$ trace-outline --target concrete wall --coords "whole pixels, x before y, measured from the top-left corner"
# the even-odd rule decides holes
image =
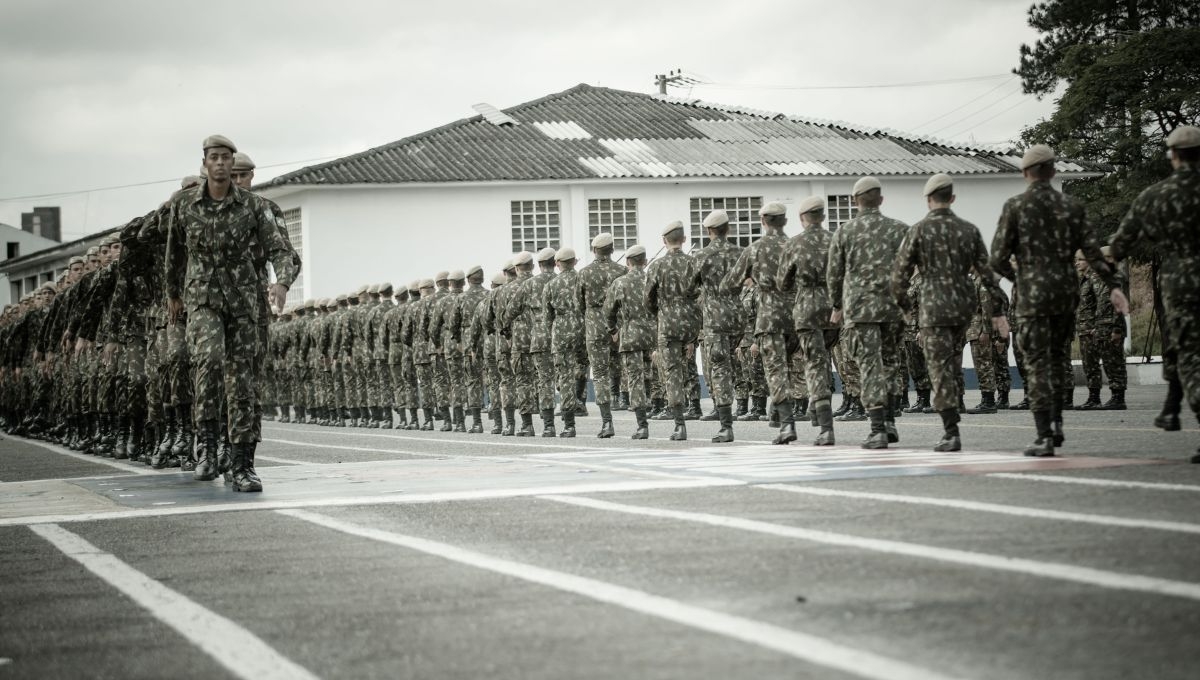
[[[8,243],[17,243],[19,247],[18,257],[25,256],[52,247],[59,245],[56,241],[7,225],[0,225],[0,241],[3,241],[4,248],[0,252],[0,263],[7,261]],[[22,281],[28,277],[37,277],[40,284],[45,273],[55,271],[52,263],[30,269],[8,272],[0,272],[0,306],[14,302],[13,295],[13,282]],[[23,284],[21,294],[25,292]]]

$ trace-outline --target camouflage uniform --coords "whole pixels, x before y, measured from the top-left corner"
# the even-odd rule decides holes
[[[403,327],[408,305],[407,299],[385,310],[381,322],[380,345],[386,356],[387,370],[389,374],[392,393],[390,400],[392,409],[400,410],[411,408],[412,397],[408,392],[409,387],[404,372],[404,361],[406,350],[403,339]],[[401,419],[407,425],[407,418],[402,412]]]
[[[1090,391],[1099,392],[1102,382],[1100,360],[1095,349],[1096,316],[1097,300],[1090,273],[1086,271],[1078,275],[1079,304],[1077,308],[1075,322],[1075,331],[1079,341],[1079,349],[1086,385]]]
[[[555,276],[554,271],[542,271],[521,282],[510,304],[520,308],[519,314],[526,318],[529,329],[528,359],[536,376],[534,387],[535,401],[535,409],[542,413],[547,423],[553,423],[553,411],[555,404],[555,375],[553,357],[550,348],[550,330],[545,324],[544,290],[546,286]],[[550,411],[549,418],[545,417],[547,411]]]
[[[515,412],[519,405],[511,339],[512,331],[511,322],[506,314],[509,305],[519,288],[516,277],[510,275],[508,281],[492,293],[495,297],[492,310],[494,332],[496,339],[496,348],[495,352],[497,367],[500,377],[500,400],[507,413],[510,408]]]
[[[607,291],[612,282],[626,273],[625,267],[611,261],[610,253],[597,254],[594,261],[579,271],[580,289],[585,317],[585,343],[591,371],[596,404],[600,406],[608,406],[612,400],[611,389],[616,372],[614,365],[617,355],[617,350],[609,335],[604,313],[604,308]]]
[[[790,417],[790,393],[789,348],[795,345],[793,321],[791,315],[792,300],[777,288],[778,274],[788,236],[781,230],[768,229],[760,239],[741,251],[737,261],[726,277],[724,284],[728,290],[739,291],[747,277],[756,283],[756,314],[754,330],[755,340],[761,356],[772,402],[777,409],[788,403],[787,411]]]
[[[792,317],[799,347],[797,354],[801,359],[811,402],[810,408],[823,410],[830,403],[832,392],[829,347],[837,340],[837,330],[830,320],[832,308],[827,287],[827,269],[832,235],[819,223],[814,223],[803,227],[799,234],[789,240],[784,250],[782,264],[778,273],[777,288],[793,299]]]
[[[977,276],[973,276],[973,287],[976,298],[976,304],[965,338],[969,346],[980,390],[986,393],[995,391],[995,368],[992,357],[992,317],[1000,312],[994,308],[992,295]],[[960,396],[964,389],[960,386]]]
[[[578,402],[576,383],[581,365],[586,355],[585,342],[584,314],[581,306],[580,275],[573,269],[564,269],[546,284],[544,291],[544,325],[550,329],[550,341],[561,400],[561,406],[565,427],[572,427]]]
[[[920,301],[920,296],[919,292],[921,280],[920,272],[915,272],[907,289],[911,307],[906,310],[909,314],[904,337],[906,348],[906,355],[908,362],[908,371],[918,395],[928,399],[931,386],[923,350],[920,345],[920,317],[919,313]]]
[[[723,286],[725,277],[737,262],[742,249],[723,238],[715,238],[694,256],[695,287],[701,291],[701,307],[703,322],[703,340],[705,351],[705,367],[711,378],[709,385],[714,405],[720,409],[731,405],[735,397],[734,385],[735,381],[734,355],[743,332],[741,320],[740,289],[728,289]]]
[[[1123,393],[1127,385],[1127,372],[1124,349],[1124,341],[1127,331],[1124,315],[1118,312],[1113,308],[1110,296],[1106,294],[1107,286],[1098,276],[1090,275],[1088,280],[1093,289],[1096,307],[1091,349],[1099,364],[1103,364],[1103,370],[1108,379],[1108,387],[1114,394]],[[1123,292],[1127,292],[1128,278],[1120,266],[1114,270],[1114,276],[1121,286]],[[1095,386],[1099,390],[1099,380]]]
[[[468,280],[467,287],[460,297],[458,310],[453,321],[456,337],[461,342],[463,358],[463,403],[471,412],[477,425],[479,421],[479,412],[483,406],[484,384],[484,368],[480,351],[483,345],[481,333],[482,323],[476,321],[483,301],[488,294],[480,284],[472,283]],[[539,317],[537,327],[541,326]]]
[[[645,422],[645,412],[651,405],[648,387],[651,369],[651,355],[657,344],[657,329],[655,319],[645,307],[646,274],[643,265],[629,269],[626,274],[614,280],[610,285],[605,298],[605,313],[607,329],[610,333],[617,335],[621,361],[630,398],[630,405],[639,419],[639,426]]]
[[[754,329],[757,316],[756,286],[750,285],[742,288],[739,302],[742,322],[741,327],[742,332],[737,351],[739,370],[738,398],[762,399],[762,405],[756,405],[761,416],[765,411],[766,398],[769,394],[761,355],[750,351],[754,341]]]
[[[700,292],[696,287],[695,260],[676,248],[672,248],[649,266],[645,290],[646,311],[657,318],[657,352],[661,363],[667,401],[670,407],[682,409],[689,399],[689,373],[695,377],[694,363],[689,371],[685,348],[695,342],[701,329],[701,316],[696,302]]]

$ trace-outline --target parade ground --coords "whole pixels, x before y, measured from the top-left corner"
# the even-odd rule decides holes
[[[1166,387],[1130,388],[1127,411],[1066,412],[1066,443],[1056,459],[1028,459],[1019,453],[1035,436],[1028,411],[964,417],[962,453],[931,453],[942,429],[937,415],[905,415],[897,421],[901,442],[882,452],[859,449],[869,423],[837,423],[838,447],[807,447],[817,430],[799,423],[800,445],[771,446],[768,423],[735,423],[736,444],[710,444],[715,422],[689,422],[687,442],[669,442],[670,422],[651,421],[651,440],[631,441],[633,414],[616,413],[616,438],[601,440],[595,404],[572,440],[265,423],[256,464],[266,491],[234,494],[223,482],[192,482],[190,474],[86,456],[47,443],[5,436],[0,447],[0,680],[15,678],[764,678],[1195,679],[1200,660],[1200,468],[1187,462],[1200,443],[1195,420],[1185,412],[1183,432],[1165,433],[1151,426]]]

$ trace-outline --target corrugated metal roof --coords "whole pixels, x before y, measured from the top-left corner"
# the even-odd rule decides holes
[[[731,177],[853,175],[1002,174],[1018,172],[1019,160],[1008,150],[958,147],[946,141],[832,121],[824,121],[690,99],[582,85],[502,111],[483,103],[474,107],[482,114],[354,155],[282,175],[264,185],[400,184],[404,183],[640,177]],[[1096,169],[1065,160],[1059,162],[1059,171],[1076,172]]]

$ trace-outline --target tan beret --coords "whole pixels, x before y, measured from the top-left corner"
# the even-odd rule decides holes
[[[339,303],[347,301],[348,297],[347,294],[343,293],[336,296],[336,301]]]
[[[313,299],[308,299],[304,301],[304,307],[311,309],[315,307],[317,303],[317,301]]]
[[[773,216],[786,214],[786,207],[783,203],[777,202],[771,202],[762,207],[759,212],[760,216]]]
[[[573,248],[569,247],[564,247],[557,250],[555,257],[556,261],[564,261],[576,259],[576,254]]]
[[[941,172],[930,177],[924,185],[923,195],[928,196],[936,191],[945,187],[953,187],[953,179],[948,175]]]
[[[501,272],[508,272],[514,270],[515,266],[513,259],[508,259],[510,260],[505,261],[501,267]]]
[[[235,152],[233,155],[233,161],[232,170],[239,171],[254,170],[256,166],[252,159],[246,154],[242,152]]]
[[[647,252],[645,247],[639,244],[630,247],[630,248],[625,251],[626,258],[632,258],[640,256],[644,256]]]
[[[527,251],[521,251],[512,257],[512,262],[514,266],[521,266],[530,263],[533,259],[533,255]]]
[[[474,275],[483,271],[481,265],[474,265],[466,270],[466,276],[469,277]]]
[[[88,257],[98,256],[99,252],[99,246],[92,246],[85,252]]]
[[[1086,259],[1084,252],[1080,249],[1077,249],[1075,253],[1075,259],[1078,260],[1082,260]]]
[[[441,270],[435,275],[433,280],[436,282],[444,281],[448,279],[449,274],[449,270]]]
[[[373,284],[368,287],[366,293],[373,295],[377,295],[379,292],[379,288],[378,284]]]
[[[1106,258],[1112,257],[1111,252],[1112,251],[1111,246],[1105,245],[1100,248],[1102,255]]]
[[[49,292],[53,293],[56,292],[55,284],[52,282],[46,282],[38,289],[42,292]]]
[[[408,284],[407,289],[411,292],[419,292],[421,285],[421,280],[413,280]]]
[[[826,206],[825,197],[813,195],[806,198],[801,201],[798,207],[798,213],[801,214],[807,213],[816,210],[824,210]]]
[[[390,296],[394,289],[393,284],[389,282],[378,284],[378,292],[381,294],[385,294]]]
[[[220,135],[210,135],[209,137],[205,138],[202,144],[202,150],[206,151],[210,148],[219,147],[223,147],[227,148],[232,152],[237,152],[237,147],[231,140],[224,136]]]
[[[207,169],[202,165],[199,170],[198,175],[202,181],[207,179],[208,175],[207,173]]]
[[[718,209],[711,212],[703,219],[703,226],[706,228],[718,227],[729,223],[729,218],[726,211]]]
[[[556,253],[556,249],[552,247],[545,247],[536,253],[536,261],[541,262],[550,261],[554,259]]]
[[[360,296],[369,292],[370,286],[364,283],[356,292]]]
[[[181,189],[187,189],[199,185],[203,179],[198,175],[190,175],[184,177],[181,181]]]
[[[666,236],[673,232],[677,230],[681,230],[685,227],[682,222],[678,220],[675,220],[663,227],[661,231],[661,236]]]
[[[591,248],[594,249],[604,248],[613,245],[614,241],[612,234],[607,232],[602,232],[592,239],[591,244]]]
[[[74,256],[69,259],[68,263],[68,267],[77,264],[85,264],[86,260],[83,256]]]
[[[419,288],[422,290],[427,289],[431,289],[435,288],[435,280],[426,278],[420,281]]]
[[[852,196],[857,196],[868,191],[877,189],[881,190],[881,183],[875,177],[867,176],[859,179],[852,188]]]
[[[464,270],[454,270],[448,273],[448,280],[453,281],[463,281],[466,277]]]
[[[1169,148],[1191,148],[1200,147],[1200,128],[1189,125],[1181,125],[1174,130],[1167,138],[1166,143]]]
[[[503,272],[497,272],[492,278],[490,283],[494,286],[500,286],[504,284],[507,280]]]
[[[1056,160],[1055,152],[1048,146],[1043,144],[1036,144],[1027,149],[1022,158],[1021,165],[1022,170],[1038,165]]]

